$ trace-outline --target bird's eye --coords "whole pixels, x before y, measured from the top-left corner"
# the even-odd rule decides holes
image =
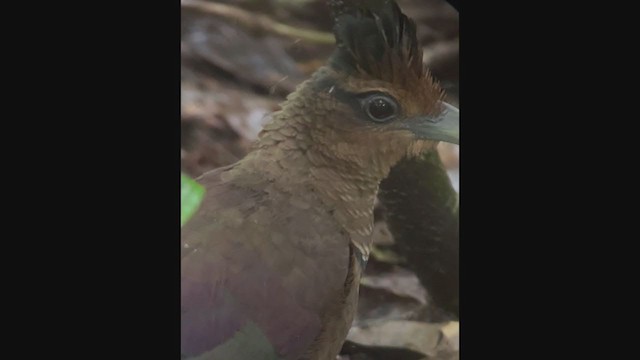
[[[392,120],[397,114],[398,110],[398,106],[396,102],[389,97],[380,95],[375,95],[366,99],[364,103],[364,109],[366,113],[370,119],[376,122],[386,122]]]

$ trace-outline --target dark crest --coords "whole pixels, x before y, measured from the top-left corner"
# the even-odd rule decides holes
[[[403,14],[394,0],[328,0],[335,17],[334,31],[338,47],[331,59],[331,63],[334,68],[352,73],[356,72],[373,78],[396,83],[401,83],[412,78],[416,80],[426,76],[424,66],[422,62],[422,53],[417,40],[415,23]]]

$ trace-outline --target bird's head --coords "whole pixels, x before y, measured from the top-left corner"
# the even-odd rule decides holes
[[[424,66],[422,52],[417,40],[415,23],[402,13],[394,0],[329,0],[334,11],[335,23],[334,30],[337,46],[327,66],[320,69],[290,97],[285,107],[289,118],[303,118],[308,125],[304,127],[312,144],[319,144],[330,156],[368,166],[376,163],[383,173],[403,157],[409,155],[415,155],[435,147],[439,141],[459,144],[459,111],[443,101],[444,93]],[[277,131],[278,124],[271,127]]]

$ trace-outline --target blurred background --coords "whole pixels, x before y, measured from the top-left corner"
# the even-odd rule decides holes
[[[265,115],[277,109],[288,93],[324,63],[333,50],[332,20],[325,0],[181,0],[181,164],[183,172],[196,177],[209,170],[236,162],[246,154],[266,119]],[[377,251],[372,258],[362,281],[359,313],[349,336],[342,359],[457,359],[459,355],[458,322],[432,308],[428,294],[414,274],[397,264],[392,255]],[[447,93],[447,101],[459,107],[459,24],[457,11],[444,0],[396,0],[403,11],[417,23],[419,39],[423,47],[425,62]],[[439,152],[455,189],[459,192],[459,146],[441,143]],[[393,243],[393,238],[386,227],[382,215],[376,225],[375,244],[382,245]]]

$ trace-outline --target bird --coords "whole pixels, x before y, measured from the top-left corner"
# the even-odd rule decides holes
[[[459,320],[459,197],[451,182],[444,165],[438,153],[433,150],[416,157],[403,159],[392,168],[388,176],[381,182],[378,196],[382,205],[386,211],[385,217],[395,243],[393,247],[402,258],[407,259],[403,264],[415,273],[427,290],[434,305],[433,309],[443,310],[444,314],[436,314]]]
[[[380,183],[397,162],[435,148],[439,142],[459,143],[459,110],[445,102],[445,94],[423,64],[414,24],[392,0],[330,0],[334,18],[335,50],[327,62],[292,92],[264,126],[249,153],[236,163],[206,173],[195,179],[206,191],[198,210],[181,229],[181,359],[187,360],[320,360],[335,359],[345,340],[357,307],[358,285],[371,251],[374,205]]]

